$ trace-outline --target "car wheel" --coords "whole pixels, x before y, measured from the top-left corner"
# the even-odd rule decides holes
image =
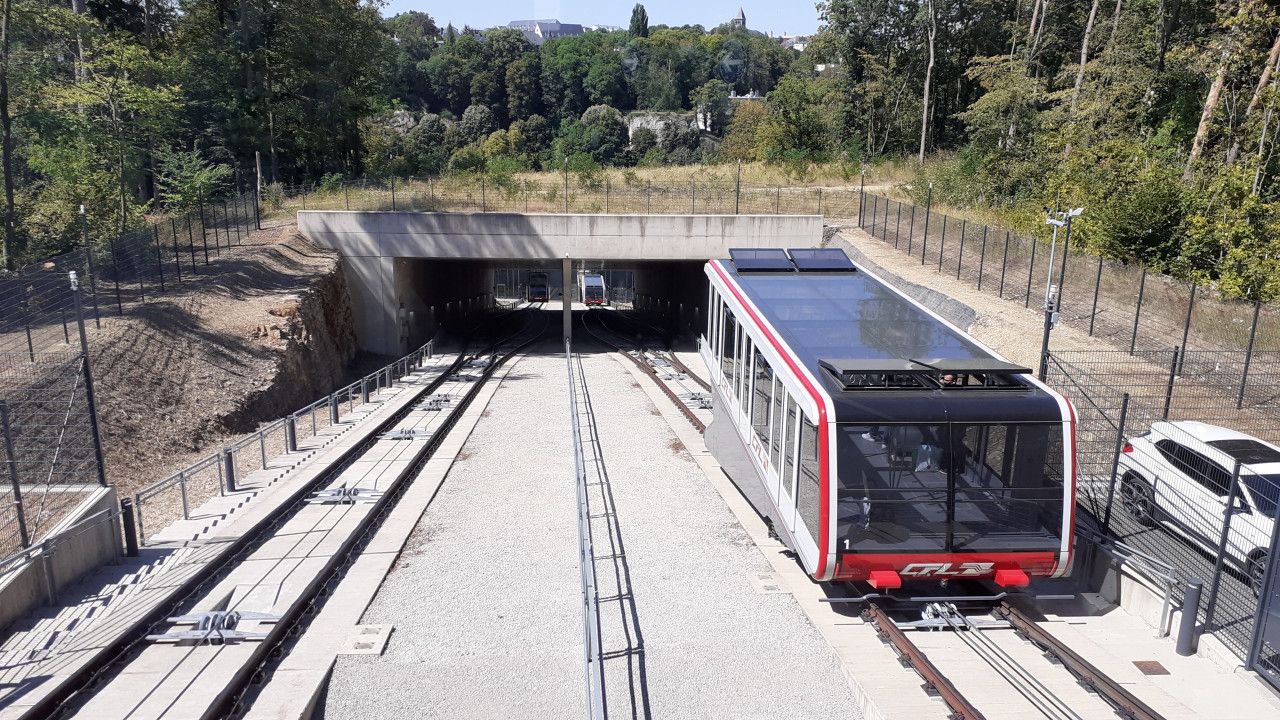
[[[1255,598],[1260,597],[1263,589],[1262,585],[1264,580],[1268,562],[1269,554],[1267,550],[1256,550],[1249,555],[1246,568],[1248,577]]]
[[[1154,494],[1150,485],[1142,477],[1130,472],[1122,477],[1120,489],[1120,498],[1122,506],[1128,514],[1141,524],[1148,527],[1154,525]]]

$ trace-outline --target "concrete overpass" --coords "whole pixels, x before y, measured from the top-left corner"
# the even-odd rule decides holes
[[[681,302],[699,304],[706,285],[692,268],[713,257],[725,257],[735,247],[813,247],[822,242],[822,216],[734,215],[641,215],[304,211],[298,213],[299,231],[317,244],[342,252],[362,350],[393,355],[433,333],[441,312],[457,299],[490,290],[494,265],[507,262],[542,263],[559,268],[565,260],[638,264],[637,287],[643,283],[664,292],[679,292]],[[681,278],[697,288],[679,287]]]

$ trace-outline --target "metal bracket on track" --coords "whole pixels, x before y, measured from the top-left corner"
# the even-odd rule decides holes
[[[193,626],[188,630],[174,630],[161,634],[147,635],[146,639],[153,642],[198,645],[220,645],[237,642],[266,640],[267,632],[248,632],[237,629],[241,622],[274,623],[279,621],[280,617],[273,614],[234,610],[230,611],[219,610],[167,618],[169,623],[182,626]]]
[[[384,495],[383,491],[372,490],[368,488],[352,487],[343,487],[319,491],[307,499],[307,503],[318,504],[366,504],[375,502]]]
[[[433,430],[422,428],[400,428],[381,434],[378,439],[387,440],[408,440],[429,439],[435,434]]]

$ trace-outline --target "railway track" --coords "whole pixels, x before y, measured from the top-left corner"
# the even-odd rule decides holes
[[[526,310],[498,315],[483,326],[483,340],[472,341],[444,373],[421,387],[409,403],[381,422],[369,436],[236,540],[230,552],[183,582],[179,590],[136,623],[58,690],[28,710],[23,717],[236,717],[244,712],[256,691],[323,604],[327,596],[496,368],[542,337],[549,323],[545,314]]]
[[[957,720],[987,720],[987,712],[1003,717],[1047,718],[1051,720],[1087,720],[1117,717],[1138,720],[1164,720],[1161,715],[1043,628],[1035,619],[1007,600],[994,607],[989,615],[967,615],[949,601],[924,604],[920,620],[898,621],[882,606],[871,601],[863,612],[864,618],[875,626],[882,639],[894,647],[901,658],[922,677],[928,689],[941,697]],[[988,676],[973,674],[972,667],[987,665],[1003,683],[991,683]],[[918,643],[911,636],[923,638]]]
[[[661,333],[651,326],[618,311],[590,309],[583,316],[583,328],[598,341],[613,348],[653,378],[666,395],[671,399],[699,432],[703,432],[710,421],[712,396],[711,387],[676,358],[673,352],[653,347],[660,344]],[[627,324],[627,329],[618,328],[622,324]]]

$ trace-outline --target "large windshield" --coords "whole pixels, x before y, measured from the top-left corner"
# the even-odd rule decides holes
[[[933,425],[838,425],[838,517],[839,549],[854,552],[994,552],[1055,550],[1060,544],[1064,504],[1062,427],[1061,423],[957,424]]]

